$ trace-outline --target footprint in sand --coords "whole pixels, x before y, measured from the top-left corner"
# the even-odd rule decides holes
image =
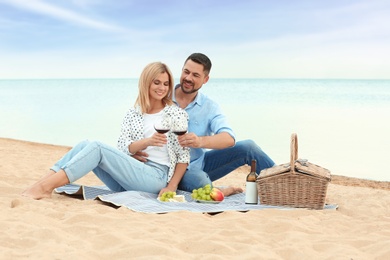
[[[10,204],[10,207],[13,208],[17,207],[21,205],[22,205],[22,201],[19,199],[13,199]]]

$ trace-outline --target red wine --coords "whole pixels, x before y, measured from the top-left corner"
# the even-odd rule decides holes
[[[159,133],[163,134],[168,132],[170,130],[168,129],[159,129],[155,128],[155,130]]]
[[[186,131],[173,131],[174,134],[179,135],[183,135],[188,131],[184,130]]]

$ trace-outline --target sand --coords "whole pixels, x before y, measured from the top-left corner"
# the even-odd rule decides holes
[[[201,213],[181,212],[162,214],[148,214],[134,212],[126,208],[115,208],[98,201],[85,201],[62,195],[53,194],[52,198],[37,201],[20,196],[22,191],[45,173],[48,168],[70,148],[65,147],[0,138],[0,173],[1,209],[0,218],[0,259],[127,259],[131,258],[146,259],[390,259],[390,183],[349,178],[333,173],[332,180],[328,187],[327,203],[339,204],[338,210],[309,210],[305,209],[287,210],[270,209],[245,212],[224,212],[213,215]],[[218,181],[216,185],[234,185],[244,187],[248,167],[244,166]],[[91,173],[77,182],[96,186],[102,183]]]

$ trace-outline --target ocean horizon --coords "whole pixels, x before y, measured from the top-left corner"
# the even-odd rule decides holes
[[[390,182],[389,171],[385,166],[388,160],[390,141],[388,134],[390,130],[390,80],[376,79],[212,79],[202,87],[201,91],[220,104],[237,136],[237,140],[252,139],[278,164],[290,162],[290,133],[298,133],[298,156],[328,169],[334,174]],[[84,139],[99,140],[115,146],[123,117],[128,109],[134,104],[138,89],[138,79],[122,79],[14,79],[0,80],[0,137],[59,145],[72,146]]]

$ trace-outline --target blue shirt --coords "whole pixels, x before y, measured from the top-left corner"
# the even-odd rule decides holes
[[[235,135],[232,129],[229,125],[226,117],[222,112],[218,104],[207,96],[200,92],[198,92],[195,98],[185,109],[189,117],[188,132],[192,132],[199,136],[208,136],[219,133],[223,132],[227,132],[229,134],[235,139]],[[204,156],[207,149],[201,148],[190,148],[190,164],[188,169],[203,169],[204,165]],[[173,93],[173,101],[178,105],[175,95],[175,90]],[[176,89],[181,86],[179,84],[174,88]]]

